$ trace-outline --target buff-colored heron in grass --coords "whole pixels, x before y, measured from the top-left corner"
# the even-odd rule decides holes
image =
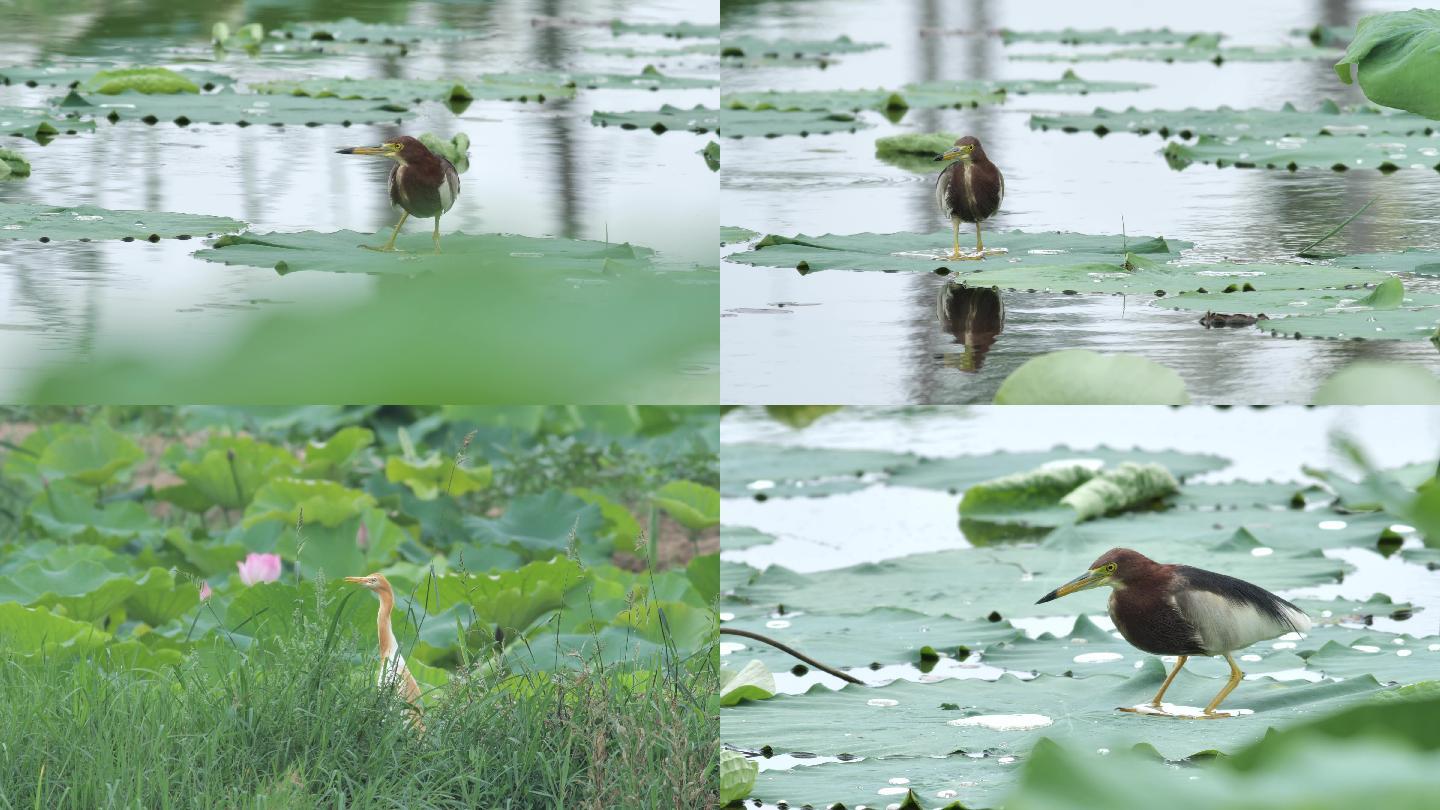
[[[433,152],[418,139],[408,136],[396,136],[375,147],[352,147],[341,149],[337,153],[384,157],[395,162],[389,174],[388,191],[392,206],[401,211],[401,216],[389,241],[382,247],[361,246],[372,250],[392,251],[401,228],[410,215],[434,218],[433,240],[435,253],[440,253],[439,217],[451,209],[460,191],[460,181],[454,165],[446,158]]]
[[[394,635],[391,622],[391,616],[394,606],[394,595],[392,587],[384,575],[376,573],[367,576],[343,578],[348,583],[359,585],[375,593],[379,600],[377,623],[378,646],[381,660],[377,682],[380,687],[393,689],[410,704],[414,711],[413,721],[418,729],[423,731],[424,727],[420,720],[422,711],[419,686],[407,666]]]

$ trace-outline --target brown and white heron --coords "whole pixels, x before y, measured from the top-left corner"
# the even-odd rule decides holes
[[[935,190],[937,205],[944,216],[952,222],[954,238],[952,260],[984,259],[985,255],[980,223],[991,217],[999,210],[1004,194],[1004,179],[998,167],[989,160],[979,140],[973,136],[965,136],[958,139],[952,148],[935,157],[935,161],[950,163],[938,175]],[[960,222],[974,223],[976,231],[976,254],[961,254],[958,238]]]
[[[1112,587],[1107,610],[1119,633],[1132,645],[1150,654],[1178,656],[1176,664],[1149,705],[1158,709],[1166,691],[1190,655],[1223,656],[1232,670],[1229,681],[1203,710],[1206,717],[1226,716],[1215,710],[1244,677],[1231,654],[1260,641],[1295,632],[1304,633],[1312,627],[1310,617],[1294,604],[1254,584],[1230,576],[1188,566],[1158,563],[1131,549],[1113,548],[1099,557],[1087,572],[1040,598],[1037,605],[1074,592],[1102,586]]]
[[[353,154],[385,157],[396,162],[389,173],[388,192],[392,205],[403,212],[389,241],[380,248],[362,247],[382,251],[392,251],[401,227],[410,215],[434,218],[433,240],[435,253],[440,253],[440,240],[439,229],[440,217],[451,209],[460,191],[460,183],[457,171],[448,159],[433,152],[417,139],[409,136],[396,136],[375,147],[352,147],[336,150],[340,154]]]
[[[415,713],[412,719],[416,726],[423,731],[424,727],[419,718],[422,711],[418,684],[410,672],[400,651],[392,629],[391,616],[394,606],[394,596],[392,587],[384,575],[376,573],[367,576],[343,578],[345,582],[359,585],[375,593],[379,600],[377,623],[378,646],[381,660],[377,682],[380,687],[393,689],[413,707]]]

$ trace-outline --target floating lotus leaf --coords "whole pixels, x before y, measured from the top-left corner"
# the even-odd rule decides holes
[[[1152,657],[1127,677],[1100,674],[1089,678],[1041,677],[1025,681],[1006,674],[994,682],[969,679],[922,683],[901,680],[882,687],[850,685],[833,692],[821,689],[801,696],[786,695],[721,711],[723,741],[752,751],[768,745],[776,752],[804,751],[833,756],[842,753],[865,757],[940,756],[956,752],[1025,754],[1041,737],[1119,749],[1146,742],[1166,758],[1181,759],[1206,750],[1232,750],[1260,739],[1272,725],[1280,727],[1369,697],[1381,690],[1374,678],[1360,677],[1340,682],[1275,681],[1264,678],[1240,683],[1227,705],[1252,709],[1254,713],[1231,718],[1222,723],[1149,722],[1114,709],[1148,702],[1166,676],[1165,667]],[[1180,671],[1166,696],[1188,706],[1207,701],[1217,690],[1217,680],[1188,672]],[[1037,727],[1001,728],[950,723],[973,717],[1017,714],[1041,716],[1049,721]],[[787,800],[824,806],[831,796],[791,796]]]
[[[1340,256],[1329,261],[1336,266],[1384,270],[1391,272],[1414,273],[1420,275],[1440,275],[1440,258],[1432,251],[1420,249],[1408,249],[1403,251]]]
[[[335,55],[365,57],[391,60],[409,53],[409,44],[397,42],[269,38],[259,46],[258,52],[266,55],[305,58]]]
[[[155,67],[128,67],[100,70],[80,83],[80,89],[85,92],[115,95],[129,91],[147,94],[200,93],[200,87],[188,78],[172,70]]]
[[[611,74],[593,73],[559,74],[559,78],[570,86],[577,86],[589,89],[641,89],[654,91],[664,89],[699,89],[716,87],[719,82],[718,77],[698,76],[675,76],[664,74],[653,66],[647,65],[637,74]]]
[[[725,446],[720,463],[721,493],[727,497],[742,497],[762,493],[767,497],[782,497],[798,495],[820,495],[852,491],[871,485],[878,475],[914,464],[919,459],[912,455],[879,451],[786,447],[769,444],[733,444]]]
[[[743,799],[751,793],[754,787],[758,766],[743,755],[729,750],[721,750],[719,760],[719,783],[720,803],[726,804]]]
[[[404,25],[361,22],[352,18],[346,18],[336,21],[321,22],[315,21],[287,23],[272,31],[270,35],[290,39],[391,44],[454,40],[484,37],[484,31],[476,27],[458,26],[451,27]]]
[[[157,241],[161,238],[183,238],[236,231],[246,227],[245,223],[223,217],[163,212],[116,210],[87,206],[65,207],[23,203],[0,203],[0,239],[37,239],[41,241],[58,241],[120,239],[128,241],[139,239]]]
[[[1013,671],[1081,678],[1101,674],[1130,676],[1138,666],[1155,657],[1139,650],[1115,635],[1096,626],[1088,617],[1080,615],[1070,630],[1057,636],[1046,632],[1036,638],[1022,637],[1000,641],[984,648],[983,663]],[[1254,658],[1241,659],[1240,665],[1248,676],[1304,668],[1305,661],[1289,649],[1275,649],[1264,641],[1241,653]],[[1223,659],[1196,655],[1188,661],[1185,671],[1216,679],[1227,678],[1231,671]]]
[[[1291,29],[1290,34],[1294,36],[1307,38],[1311,43],[1319,46],[1346,47],[1354,39],[1356,31],[1355,26],[1318,24],[1308,29]]]
[[[930,271],[942,268],[959,272],[1000,272],[1036,265],[1048,268],[1105,263],[1118,265],[1131,255],[1143,255],[1159,261],[1179,258],[1179,252],[1191,247],[1191,243],[1148,236],[1104,236],[1057,232],[987,231],[987,248],[1002,248],[1009,252],[1005,256],[980,262],[950,260],[952,233],[947,230],[929,234],[905,232],[885,234],[766,236],[751,250],[729,254],[726,260],[744,264],[774,267],[794,267],[804,273],[830,269],[897,271]]]
[[[469,167],[469,151],[470,141],[469,136],[462,132],[455,135],[448,139],[430,132],[420,134],[417,139],[433,152],[449,160],[459,174],[465,174]]]
[[[718,38],[720,34],[719,24],[699,24],[687,22],[675,23],[631,23],[616,19],[611,21],[610,28],[613,35],[632,34],[656,35],[679,39],[688,38]]]
[[[672,47],[612,46],[592,46],[583,48],[586,52],[631,58],[657,58],[702,55],[718,57],[722,47],[719,43],[702,43],[685,44]]]
[[[1302,497],[1307,488],[1302,484],[1286,482],[1273,482],[1231,481],[1218,483],[1185,483],[1175,497],[1168,499],[1169,503],[1178,508],[1202,509],[1248,507],[1263,507],[1292,508],[1297,494]]]
[[[942,458],[927,458],[896,470],[885,480],[889,485],[925,488],[951,492],[960,492],[989,479],[1024,472],[1038,467],[1083,465],[1092,468],[1115,466],[1129,462],[1144,464],[1153,463],[1164,467],[1180,480],[1227,467],[1229,462],[1220,456],[1172,451],[1123,450],[1101,447],[1085,450],[1075,450],[1062,446],[1044,451],[1022,452],[1003,452]],[[721,467],[729,460],[728,446]]]
[[[757,775],[752,795],[771,801],[796,799],[798,807],[874,807],[939,808],[944,809],[999,807],[1024,763],[1013,757],[990,755],[975,757],[959,754],[931,757],[884,757],[810,763],[811,755],[797,756],[795,764],[783,768],[771,762]],[[954,800],[957,795],[966,797],[963,805]],[[899,801],[913,802],[901,805]]]
[[[720,146],[718,142],[711,141],[700,152],[711,171],[718,171],[720,167]]]
[[[85,62],[82,63],[0,67],[0,84],[21,84],[32,87],[47,86],[72,87],[97,75],[97,70],[103,75],[122,66],[106,62]],[[164,71],[194,85],[199,89],[211,90],[220,86],[234,84],[234,79],[227,75],[194,68],[179,68]],[[158,70],[152,68],[143,70]]]
[[[749,582],[759,571],[747,565],[736,563],[726,560],[722,560],[720,566],[720,588],[722,592],[728,592]]]
[[[1410,111],[1432,118],[1440,118],[1440,95],[1433,86],[1433,79],[1440,67],[1440,9],[1413,9],[1406,11],[1368,15],[1359,21],[1353,38],[1343,56],[1334,65],[1341,82],[1348,84],[1353,82],[1351,64],[1366,96],[1377,103]]]
[[[792,66],[815,65],[823,66],[829,63],[828,57],[838,54],[862,52],[885,47],[884,43],[856,42],[843,35],[831,40],[792,40],[788,39],[764,40],[749,36],[727,38],[722,41],[721,56],[730,64]]]
[[[723,626],[748,630],[770,637],[797,649],[832,667],[864,667],[873,664],[918,664],[923,655],[943,654],[963,660],[969,653],[999,642],[1019,638],[1023,633],[1006,621],[992,622],[985,618],[956,618],[945,615],[930,615],[900,608],[882,607],[845,614],[820,613],[772,614],[769,607],[729,622]],[[728,637],[727,641],[744,644],[746,649],[729,654],[726,660],[758,659],[773,671],[786,671],[801,662],[765,644],[740,637]]]
[[[734,706],[743,701],[765,700],[774,696],[776,688],[773,676],[759,660],[751,660],[736,672],[728,673],[728,677],[724,678],[720,690],[720,706]]]
[[[1377,315],[1377,306],[1365,302],[1375,293],[1374,289],[1358,288],[1349,290],[1314,289],[1310,290],[1263,290],[1199,293],[1189,292],[1157,299],[1152,304],[1166,309],[1276,315],[1299,315],[1359,309]],[[1440,305],[1440,294],[1405,291],[1397,304],[1386,309],[1409,308]],[[1283,320],[1260,325],[1265,329],[1282,330]],[[1399,283],[1398,279],[1391,278],[1381,284]]]
[[[1332,311],[1310,315],[1294,315],[1257,322],[1256,327],[1274,336],[1318,338],[1350,340],[1426,340],[1431,338],[1440,326],[1440,306],[1410,308],[1407,304],[1406,308],[1387,310],[1369,309]],[[1439,303],[1436,294],[1425,294],[1424,300]]]
[[[939,169],[934,158],[949,148],[961,136],[951,133],[906,133],[901,135],[887,136],[876,139],[876,158],[909,171],[926,174],[934,173],[938,174]]]
[[[1219,33],[1173,31],[1168,27],[1122,31],[1113,28],[1091,29],[1077,29],[1068,27],[1061,30],[1035,31],[1019,31],[1003,28],[999,32],[1003,42],[1008,45],[1018,42],[1042,42],[1072,45],[1140,44],[1216,44],[1224,36]]]
[[[1386,173],[1406,168],[1430,170],[1440,168],[1440,136],[1408,135],[1392,135],[1370,138],[1310,136],[1289,136],[1274,138],[1200,136],[1194,143],[1169,142],[1162,153],[1173,168],[1182,169],[1195,162],[1212,163],[1219,167],[1286,169],[1293,171],[1302,168],[1327,168],[1337,171],[1356,169],[1378,170]]]
[[[1364,106],[1343,108],[1327,100],[1312,110],[1302,111],[1287,103],[1278,110],[1221,108],[1216,109],[1140,110],[1132,107],[1120,112],[1099,108],[1090,113],[1032,115],[1029,122],[1032,129],[1059,129],[1066,132],[1091,131],[1101,135],[1119,131],[1143,135],[1153,133],[1166,137],[1176,136],[1185,139],[1201,136],[1261,138],[1281,138],[1285,136],[1380,136],[1430,135],[1435,132],[1436,122],[1421,116]]]
[[[1347,515],[1325,510],[1248,507],[1213,510],[1199,509],[1173,509],[1157,512],[1128,513],[1092,522],[1059,528],[1045,538],[1041,545],[1048,548],[1067,547],[1094,552],[1094,557],[1110,546],[1127,546],[1141,549],[1151,538],[1160,537],[1189,544],[1215,547],[1254,555],[1256,550],[1275,549],[1299,551],[1351,546],[1372,548],[1394,519],[1384,514]]]
[[[742,242],[747,242],[761,235],[756,232],[748,229],[735,226],[720,226],[720,242],[722,245]]]
[[[1242,290],[1248,285],[1256,290],[1298,290],[1381,283],[1392,277],[1378,271],[1307,264],[1259,264],[1231,263],[1199,264],[1164,264],[1130,256],[1127,268],[1117,264],[1091,264],[1076,266],[1034,264],[1027,266],[1016,263],[990,265],[983,262],[966,263],[979,266],[963,276],[969,283],[998,287],[1004,290],[1049,290],[1075,294],[1092,293],[1112,293],[1162,295],[1189,291]]]
[[[52,110],[39,108],[0,107],[0,134],[24,137],[42,144],[48,143],[60,134],[73,135],[83,131],[87,132],[95,130],[95,122],[88,120],[79,120],[61,115]]]
[[[1316,405],[1361,404],[1440,404],[1440,378],[1427,369],[1405,363],[1376,361],[1356,361],[1341,369],[1320,385],[1311,403]]]
[[[719,112],[698,105],[688,110],[665,104],[659,111],[638,111],[621,113],[596,111],[592,113],[591,122],[601,126],[616,126],[630,130],[642,128],[650,129],[658,134],[671,130],[687,131],[701,134],[719,130]]]
[[[1036,53],[1008,54],[1008,58],[1016,60],[1054,62],[1109,61],[1120,60],[1172,62],[1212,62],[1216,64],[1227,62],[1259,62],[1329,60],[1340,58],[1340,49],[1310,45],[1243,46],[1219,46],[1207,41],[1198,41],[1192,45],[1127,48],[1103,52]]]
[[[147,95],[130,91],[115,96],[71,94],[59,105],[67,112],[91,118],[107,118],[112,121],[172,122],[182,126],[197,123],[253,125],[266,124],[285,125],[364,124],[398,122],[411,110],[400,105],[363,100],[280,95],[242,94],[226,89],[217,93],[198,95]]]
[[[8,149],[0,148],[0,178],[7,177],[13,177],[17,178],[28,177],[31,173],[31,166],[21,153]]]
[[[720,530],[721,549],[725,551],[734,551],[774,543],[777,538],[749,527],[721,525]]]
[[[272,268],[282,275],[306,270],[392,274],[411,274],[428,271],[462,270],[472,272],[512,271],[559,279],[577,276],[595,280],[624,277],[649,269],[653,251],[645,247],[592,241],[496,234],[447,234],[442,237],[442,254],[434,254],[432,236],[428,233],[404,233],[397,242],[398,252],[388,253],[366,250],[359,246],[384,241],[384,234],[372,235],[348,231],[325,233],[308,231],[296,233],[262,233],[233,236],[218,240],[212,248],[197,251],[196,257],[207,261]]]
[[[385,78],[379,79],[321,79],[267,81],[250,85],[250,91],[267,95],[284,95],[319,98],[389,100],[398,103],[408,103],[426,100],[447,101],[467,101],[474,98],[473,91],[463,83],[454,81]],[[553,94],[560,95],[566,88],[553,84]],[[528,92],[532,95],[540,91],[533,86]],[[494,98],[509,98],[502,94]],[[568,94],[573,97],[573,87]],[[507,84],[507,91],[513,87]]]
[[[1174,371],[1137,354],[1103,354],[1081,349],[1073,349],[1047,353],[1028,360],[1007,377],[995,394],[995,404],[1124,404],[1128,405],[1151,404],[1179,405],[1188,404],[1190,400],[1183,381]]]
[[[809,111],[753,110],[743,109],[724,109],[719,114],[723,120],[723,134],[728,137],[775,137],[787,135],[803,136],[849,132],[874,126],[850,112],[817,110]]]

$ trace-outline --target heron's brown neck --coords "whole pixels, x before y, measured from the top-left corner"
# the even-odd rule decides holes
[[[377,618],[377,633],[381,658],[388,658],[396,648],[396,644],[391,625],[391,615],[394,605],[393,594],[387,590],[377,591],[380,603]]]

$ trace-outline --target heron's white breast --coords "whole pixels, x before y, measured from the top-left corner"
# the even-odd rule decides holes
[[[380,687],[392,686],[396,687],[404,681],[403,673],[408,672],[403,655],[396,649],[382,659],[382,664],[377,682]]]

